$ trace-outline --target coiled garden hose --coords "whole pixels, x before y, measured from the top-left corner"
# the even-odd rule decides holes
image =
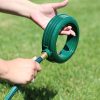
[[[47,58],[47,60],[51,61],[52,63],[52,61],[57,63],[61,63],[65,62],[72,56],[76,49],[78,44],[79,38],[79,29],[78,25],[76,21],[73,17],[63,14],[58,14],[60,15],[57,15],[51,19],[46,28],[44,31],[42,42],[42,55],[36,59],[36,62],[40,63],[44,60],[43,59]],[[59,52],[61,53],[57,53],[56,44],[58,36],[62,29],[65,29],[63,28],[67,26],[72,26],[72,30],[75,32],[76,36],[69,35],[65,43],[64,48]],[[18,86],[17,85],[13,87],[12,88],[5,98],[3,99],[6,100],[11,100],[11,99],[17,91],[18,90]]]

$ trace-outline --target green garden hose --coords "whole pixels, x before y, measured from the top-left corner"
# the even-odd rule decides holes
[[[57,63],[61,63],[65,62],[72,56],[76,49],[78,44],[79,38],[79,29],[78,25],[76,21],[73,17],[63,14],[60,14],[52,18],[50,22],[48,24],[45,30],[44,31],[42,42],[42,55],[35,60],[36,62],[41,63],[46,57],[47,59],[47,60],[51,61],[52,63],[52,61]],[[65,29],[63,28],[67,26],[72,26],[72,30],[75,32],[76,36],[73,36],[69,35],[63,48],[60,52],[61,53],[57,53],[56,44],[58,36],[62,29]],[[18,86],[17,85],[13,87],[12,88],[5,98],[4,100],[11,100],[11,99],[17,91],[18,90]]]
[[[48,60],[51,61],[59,63],[62,63],[66,61],[72,56],[76,49],[78,44],[79,38],[79,29],[78,25],[76,21],[73,17],[65,15],[66,14],[60,14],[58,15],[53,18],[52,19],[47,26],[44,32],[42,43],[42,52],[47,52],[49,56],[48,55]],[[62,29],[65,29],[63,28],[67,26],[72,26],[72,30],[75,32],[76,36],[71,36],[73,35],[68,36],[68,37],[64,46],[64,47],[59,54],[57,53],[56,44],[58,36]]]

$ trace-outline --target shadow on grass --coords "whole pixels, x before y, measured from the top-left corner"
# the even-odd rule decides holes
[[[58,92],[53,89],[46,88],[42,87],[38,88],[39,87],[34,87],[33,89],[30,87],[22,87],[22,86],[18,89],[20,89],[20,93],[21,91],[24,95],[24,100],[52,100],[55,96],[57,93]],[[7,82],[5,81],[1,81],[0,79],[0,82],[1,84],[6,85],[6,86],[11,88],[13,86],[11,84],[7,84]],[[6,95],[6,94],[5,93],[5,95]]]
[[[37,88],[35,87],[34,89],[28,88],[21,88],[20,91],[25,93],[24,100],[50,100],[55,97],[56,93],[57,94],[56,90],[55,92],[52,90],[50,90],[46,88]]]

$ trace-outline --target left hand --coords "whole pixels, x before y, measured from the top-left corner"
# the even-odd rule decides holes
[[[35,24],[37,24],[44,29],[45,29],[48,23],[57,13],[57,9],[61,8],[67,5],[68,4],[68,0],[64,0],[64,1],[56,3],[41,4],[37,5],[39,4],[37,4],[34,10],[31,14],[31,19],[37,23]],[[75,32],[73,31],[71,26],[67,26],[69,27],[66,27],[62,30],[60,34],[63,35],[71,35],[75,36]]]

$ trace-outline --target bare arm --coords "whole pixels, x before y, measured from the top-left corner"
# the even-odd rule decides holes
[[[67,5],[68,4],[68,0],[64,0],[61,2],[55,3],[39,4],[34,3],[28,0],[0,0],[0,11],[6,13],[13,14],[26,17],[30,19],[31,19],[42,28],[45,29],[48,23],[51,19],[52,18],[57,14],[57,9],[61,8]],[[65,34],[70,35],[70,34],[74,36],[75,36],[75,33],[70,29],[72,29],[71,25],[70,27],[66,27],[61,33],[61,34]]]
[[[5,61],[0,59],[0,77],[1,79],[3,75],[7,73],[8,69],[7,70],[6,62]]]
[[[0,11],[5,13],[14,14],[21,16],[23,16],[29,18],[30,16],[31,10],[35,10],[34,9],[36,5],[36,4],[31,2],[27,0],[0,0]]]
[[[32,20],[42,28],[45,29],[48,23],[51,19],[53,17],[57,14],[57,9],[61,8],[67,5],[68,1],[69,0],[64,0],[61,2],[55,3],[39,4],[34,3],[28,0],[0,0],[0,12],[1,12],[17,15],[21,16],[26,17]],[[0,78],[9,80],[10,81],[17,84],[25,84],[29,82],[34,78],[38,71],[42,70],[41,69],[38,63],[32,61],[32,59],[14,59],[16,60],[6,61],[0,60]],[[71,35],[75,36],[75,33],[70,29],[73,27],[69,26],[67,27],[65,27],[63,31],[60,33],[63,34]],[[21,76],[23,77],[20,77]]]

